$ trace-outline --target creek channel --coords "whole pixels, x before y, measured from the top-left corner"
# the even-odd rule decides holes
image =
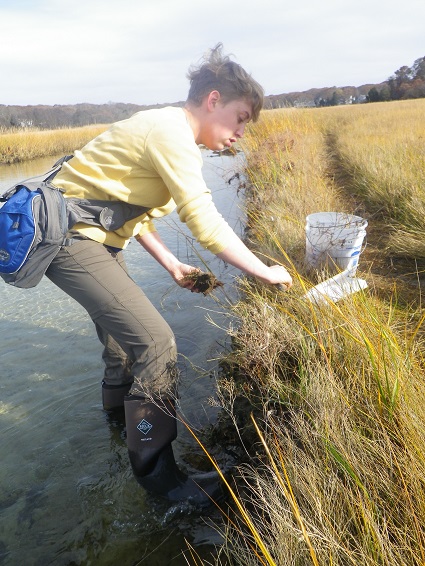
[[[124,424],[108,417],[101,405],[102,350],[93,325],[85,310],[45,278],[33,289],[18,289],[0,282],[0,566],[7,566],[133,566],[140,563],[155,566],[188,565],[188,544],[194,548],[199,558],[208,560],[221,540],[218,528],[222,521],[220,513],[213,511],[211,517],[160,501],[140,488],[131,473],[127,455]],[[175,213],[156,223],[160,236],[180,260],[205,270],[204,262],[225,285],[206,297],[179,288],[160,265],[134,241],[124,250],[129,272],[175,331],[182,377],[180,392],[180,412],[194,430],[215,423],[218,411],[207,400],[215,395],[215,378],[218,370],[217,353],[229,344],[224,328],[229,324],[224,305],[235,298],[234,280],[240,273],[200,248]],[[205,151],[203,172],[217,208],[237,233],[242,234],[245,219],[241,207],[243,196],[233,175],[242,165],[240,156],[225,156]],[[0,193],[18,181],[47,171],[56,158],[46,158],[36,161],[0,167]],[[201,451],[194,440],[179,422],[179,435],[174,444],[177,459],[190,471],[192,464],[184,461],[186,454]]]

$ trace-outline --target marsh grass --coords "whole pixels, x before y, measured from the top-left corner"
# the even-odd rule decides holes
[[[351,114],[347,113],[342,124],[335,115],[328,125],[328,136],[327,141],[335,165],[334,169],[340,183],[346,191],[360,198],[366,206],[369,213],[386,221],[388,228],[387,252],[417,258],[425,258],[424,218],[425,208],[425,138],[424,134],[425,112],[425,99],[412,101],[375,104],[359,108],[353,108]]]
[[[0,132],[0,163],[5,164],[9,164],[34,159],[39,157],[54,156],[71,153],[75,150],[80,148],[97,135],[106,129],[107,125],[94,125],[76,128],[65,128],[54,130],[18,129],[11,131]]]
[[[228,331],[234,348],[223,359],[223,376],[219,383],[219,399],[246,451],[245,462],[240,464],[237,496],[273,561],[280,566],[309,564],[414,566],[425,563],[425,473],[423,321],[425,317],[420,298],[419,278],[416,287],[417,301],[404,301],[405,281],[394,276],[386,301],[381,298],[378,279],[374,279],[371,271],[359,272],[371,283],[368,290],[347,297],[344,301],[317,306],[303,299],[306,289],[328,274],[315,272],[304,263],[305,216],[312,212],[331,210],[365,213],[372,224],[399,226],[402,218],[407,232],[412,228],[407,212],[402,215],[394,204],[398,191],[388,195],[388,188],[396,173],[400,132],[394,130],[393,143],[387,139],[384,153],[387,176],[384,180],[379,150],[367,152],[368,142],[380,128],[379,116],[372,120],[370,106],[337,108],[335,112],[310,111],[269,111],[250,132],[245,144],[249,185],[247,242],[267,261],[279,261],[291,270],[295,283],[288,293],[241,279],[241,301],[232,306]],[[228,527],[227,540],[217,564],[251,565],[263,563],[252,550],[250,533],[231,522]],[[406,174],[406,187],[422,190],[420,160],[411,156],[416,150],[405,148],[410,160],[398,162],[398,167],[415,167]],[[405,106],[387,105],[392,119],[382,109],[382,121],[405,126]],[[370,256],[389,253],[380,240],[370,242]],[[344,185],[348,157],[358,164],[350,172],[350,186]],[[353,187],[360,186],[368,175],[367,192],[352,193]],[[344,156],[339,169],[335,157],[335,146]],[[247,417],[247,399],[255,422]],[[418,104],[416,118],[419,122],[423,106]],[[403,171],[397,171],[398,180],[404,179]],[[406,146],[415,146],[415,135]],[[408,103],[413,123],[415,112]],[[381,190],[379,196],[373,194],[374,187]]]
[[[305,217],[313,210],[333,210],[343,208],[343,203],[339,198],[338,191],[326,174],[325,148],[321,142],[322,134],[311,113],[289,110],[265,113],[244,143],[244,149],[249,157],[249,165],[246,171],[248,182],[250,202],[248,212],[248,234],[257,250],[261,251],[264,243],[264,253],[270,254],[270,244],[274,241],[285,242],[285,249],[290,256],[299,256],[303,249],[305,233]]]
[[[249,397],[258,414],[259,437],[266,449],[247,443],[252,461],[240,467],[240,481],[246,488],[239,493],[276,565],[313,564],[312,550],[319,564],[422,564],[425,557],[423,524],[425,520],[424,495],[425,448],[422,426],[423,371],[417,351],[424,345],[415,342],[407,313],[402,318],[389,304],[386,308],[365,294],[354,295],[342,305],[318,307],[302,302],[294,292],[291,296],[256,294],[247,283],[247,302],[235,306],[235,314],[242,324],[234,330],[235,350],[231,355],[233,367],[238,367],[240,394]],[[232,559],[235,564],[254,564],[239,547],[245,543],[238,531],[232,531]],[[221,391],[224,399],[227,395],[225,382]]]

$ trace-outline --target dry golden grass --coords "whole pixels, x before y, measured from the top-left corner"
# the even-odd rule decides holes
[[[9,131],[0,133],[0,164],[9,164],[34,159],[40,157],[61,155],[71,153],[75,150],[79,149],[94,137],[106,129],[107,125],[93,125],[77,128],[65,128],[54,130],[44,130],[28,129]]]
[[[425,258],[425,230],[423,221],[425,210],[425,99],[410,101],[373,104],[355,108],[349,113],[342,113],[340,107],[333,113],[328,111],[328,142],[332,151],[336,170],[340,182],[346,191],[359,198],[367,205],[368,212],[387,221],[389,232],[388,251],[395,254],[413,257]]]
[[[423,370],[419,353],[424,344],[416,339],[409,312],[398,313],[396,309],[364,294],[354,295],[339,305],[317,308],[300,300],[299,293],[262,293],[246,285],[247,300],[234,307],[240,326],[234,331],[235,349],[231,356],[233,367],[238,367],[240,392],[249,397],[252,390],[252,402],[261,416],[258,420],[278,468],[273,467],[266,455],[260,457],[262,467],[258,462],[259,446],[251,448],[250,453],[256,463],[243,466],[240,471],[245,487],[245,504],[257,518],[264,542],[277,565],[312,564],[311,552],[301,534],[292,504],[281,484],[280,475],[289,485],[319,564],[370,564],[413,565],[422,564],[425,557],[425,501],[424,497],[425,439],[422,428],[425,416],[421,399],[424,393]],[[233,558],[236,564],[256,564],[247,560],[237,561],[243,539],[234,533],[238,540]],[[228,382],[222,383],[222,396],[235,399],[235,394],[227,395]]]
[[[247,179],[252,190],[249,211],[250,227],[255,235],[255,240],[262,240],[261,234],[272,234],[285,243],[287,251],[298,247],[304,235],[305,218],[307,214],[317,211],[340,209],[343,204],[338,197],[338,192],[330,179],[326,175],[326,161],[322,140],[323,136],[310,112],[293,110],[264,112],[258,124],[252,128],[249,136],[244,140],[243,147],[248,157]]]
[[[404,297],[406,280],[394,277],[383,301],[377,279],[359,263],[370,286],[367,291],[350,296],[340,303],[315,306],[301,298],[308,287],[324,274],[314,272],[304,264],[305,216],[313,212],[331,210],[365,213],[372,225],[400,225],[399,205],[393,207],[397,192],[388,190],[395,178],[405,181],[405,199],[423,189],[420,155],[423,134],[418,127],[409,137],[401,160],[400,141],[410,128],[405,123],[421,122],[424,102],[410,103],[309,110],[285,110],[265,112],[261,121],[251,129],[245,143],[250,194],[249,209],[249,236],[252,247],[266,258],[280,261],[290,267],[296,284],[288,294],[247,281],[241,283],[243,300],[233,306],[229,331],[235,347],[222,363],[232,374],[224,374],[219,386],[220,402],[232,418],[247,451],[247,462],[240,467],[239,495],[273,562],[259,558],[243,529],[229,525],[228,540],[216,564],[275,564],[281,566],[300,564],[417,566],[425,563],[425,409],[422,400],[425,394],[422,323],[425,317],[420,298],[420,288],[416,285],[416,300],[410,304]],[[246,406],[247,398],[255,415],[260,432],[250,429]],[[372,253],[389,253],[372,239],[369,244]],[[413,227],[407,212],[403,221],[407,232]],[[367,176],[367,191],[355,190]],[[242,409],[238,414],[238,402],[243,398]],[[374,203],[380,203],[380,217]]]

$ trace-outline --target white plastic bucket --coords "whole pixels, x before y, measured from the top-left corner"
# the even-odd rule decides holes
[[[306,217],[306,262],[313,267],[319,267],[331,263],[343,270],[348,270],[353,276],[357,268],[361,251],[366,233],[367,221],[358,216],[337,212],[318,212]]]

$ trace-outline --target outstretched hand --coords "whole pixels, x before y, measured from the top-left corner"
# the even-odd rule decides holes
[[[186,271],[185,277],[176,280],[179,286],[186,288],[192,292],[199,293],[207,295],[217,288],[223,286],[223,283],[216,278],[211,272],[202,272],[200,269],[189,266],[183,264],[181,272]],[[189,267],[189,270],[185,269]]]
[[[269,276],[267,279],[262,276],[261,280],[269,284],[275,285],[281,290],[286,290],[290,288],[293,284],[292,277],[284,267],[280,265],[274,265],[269,267]]]
[[[195,273],[200,273],[200,269],[190,265],[186,264],[180,263],[177,270],[172,273],[172,276],[174,280],[180,287],[185,288],[192,291],[195,286],[195,282],[194,278],[189,276]]]

